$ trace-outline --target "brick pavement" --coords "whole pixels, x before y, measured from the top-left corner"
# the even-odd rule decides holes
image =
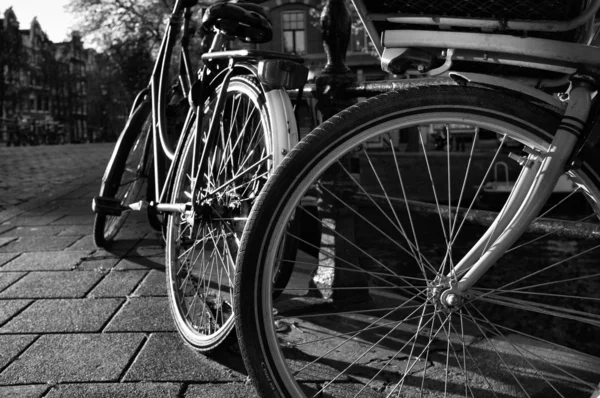
[[[96,175],[104,169],[101,165],[107,162],[114,144],[83,144],[79,145],[37,146],[8,147],[0,145],[0,212],[14,206],[23,204],[34,199],[46,199],[61,193],[61,188],[67,188],[77,183],[83,182],[92,175]]]
[[[93,215],[90,208],[91,199],[97,192],[100,179],[112,148],[108,143],[83,145],[12,148],[0,148],[0,322],[0,397],[250,397],[255,395],[246,378],[241,358],[229,347],[224,347],[207,356],[198,353],[184,345],[175,330],[169,314],[165,287],[163,249],[157,236],[140,215],[131,216],[117,245],[110,252],[96,249],[91,238]]]

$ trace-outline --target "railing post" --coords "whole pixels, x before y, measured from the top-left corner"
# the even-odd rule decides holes
[[[332,299],[338,304],[352,302],[366,302],[369,298],[367,289],[336,290],[336,288],[365,286],[367,282],[363,273],[348,271],[359,264],[359,254],[354,243],[355,239],[354,226],[355,217],[352,211],[342,206],[323,190],[319,190],[318,210],[321,221],[321,232],[319,258],[319,264],[311,276],[310,287],[316,287],[321,296]],[[356,99],[348,99],[345,93],[345,88],[356,81],[356,75],[345,65],[346,53],[350,39],[352,21],[350,12],[344,0],[327,0],[320,18],[323,44],[327,58],[327,62],[321,74],[316,80],[317,107],[325,120],[356,102]],[[327,171],[320,182],[338,197],[345,197],[342,187],[354,184],[340,166],[334,166]],[[342,159],[343,167],[350,170],[350,159]]]

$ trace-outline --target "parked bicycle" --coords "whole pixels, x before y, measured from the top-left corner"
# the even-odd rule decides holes
[[[118,234],[130,211],[147,209],[151,225],[163,232],[166,244],[166,271],[169,303],[175,324],[185,341],[198,350],[212,350],[229,335],[233,327],[233,272],[239,241],[248,213],[272,169],[297,140],[296,121],[286,89],[300,88],[306,80],[307,70],[297,56],[254,50],[226,50],[227,44],[236,39],[250,44],[271,40],[271,25],[260,6],[249,3],[217,3],[210,6],[200,3],[203,12],[201,29],[206,38],[197,80],[192,70],[189,44],[196,0],[177,0],[169,20],[148,87],[137,95],[128,121],[117,143],[103,178],[99,196],[92,202],[95,212],[94,239],[97,246],[108,247]],[[169,68],[176,46],[180,48],[177,85],[170,91]]]
[[[367,2],[351,0],[382,57],[382,67],[393,74],[416,77],[395,83],[406,88],[388,92],[346,109],[316,129],[292,150],[260,195],[245,227],[236,269],[235,308],[238,336],[246,367],[260,394],[269,397],[530,396],[597,397],[600,393],[600,266],[598,262],[600,198],[600,96],[600,48],[589,45],[599,30],[594,20],[600,1],[501,1],[411,2],[405,1]],[[514,185],[498,212],[481,202],[480,195],[497,161],[507,162]],[[291,227],[300,215],[321,223],[321,242],[291,258],[280,253],[291,242],[309,246]],[[577,188],[554,206],[543,207],[564,172]],[[449,139],[455,126],[471,137],[464,153],[452,153]],[[304,210],[302,200],[311,188],[319,191],[319,217]],[[438,152],[426,143],[432,131],[445,129],[447,143]],[[407,134],[416,134],[420,151],[404,152],[402,143]],[[292,274],[286,287],[274,283],[274,278],[283,268]],[[360,159],[360,174],[350,169],[351,159]],[[446,82],[418,77],[447,75]],[[494,139],[482,139],[481,130]]]

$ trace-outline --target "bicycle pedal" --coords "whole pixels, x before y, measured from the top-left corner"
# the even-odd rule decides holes
[[[115,216],[121,216],[122,212],[129,209],[128,207],[122,206],[120,200],[113,198],[97,196],[92,199],[92,209],[95,213],[108,215]]]

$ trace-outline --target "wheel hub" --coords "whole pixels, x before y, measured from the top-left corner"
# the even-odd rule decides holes
[[[455,310],[461,306],[463,302],[463,293],[457,290],[455,284],[448,277],[442,276],[437,276],[429,285],[427,289],[427,295],[428,301],[438,308],[445,310],[451,311]]]

